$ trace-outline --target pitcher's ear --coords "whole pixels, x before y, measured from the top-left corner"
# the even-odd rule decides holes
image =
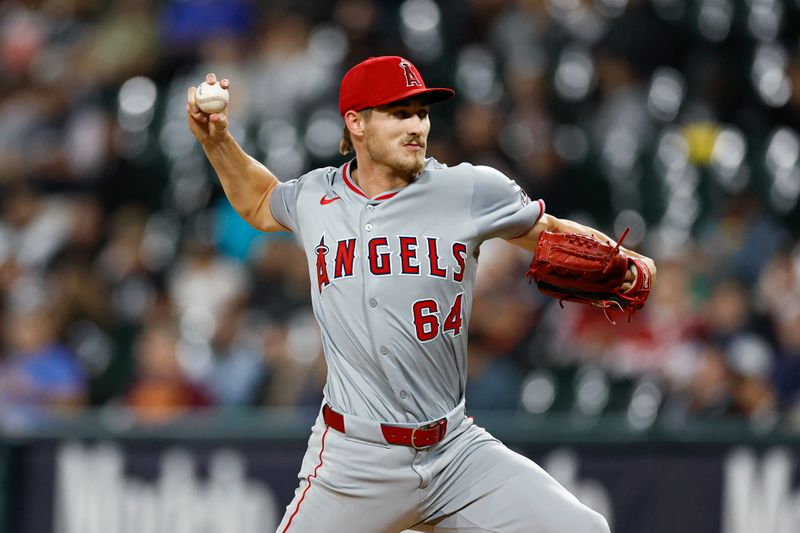
[[[361,136],[364,132],[367,113],[350,110],[345,113],[344,118],[346,127],[351,133],[351,135],[357,136]]]

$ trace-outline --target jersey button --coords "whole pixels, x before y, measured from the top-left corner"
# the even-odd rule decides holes
[[[384,355],[386,355],[390,352],[389,351],[388,347],[384,346],[381,346],[380,349],[380,353]]]
[[[402,399],[406,399],[408,396],[408,392],[404,390],[401,390],[399,394],[399,397]]]
[[[365,225],[365,230],[369,232],[370,231],[373,229],[373,225],[370,223],[369,223]]]
[[[372,205],[368,205],[366,210],[373,211],[375,207]]]
[[[375,298],[370,298],[369,302],[369,306],[373,308],[374,308],[377,306],[377,302]]]

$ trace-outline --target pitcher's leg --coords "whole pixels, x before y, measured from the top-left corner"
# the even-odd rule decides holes
[[[563,533],[609,533],[609,526],[602,516],[584,505],[534,462],[512,451],[479,427],[473,426],[462,437],[467,443],[458,448],[458,454],[450,459],[437,480],[435,501],[427,508],[438,510],[426,523],[426,527],[416,527],[422,531],[442,532]]]
[[[276,532],[281,533],[338,533],[346,531],[356,533],[396,533],[419,520],[419,479],[409,467],[403,465],[409,455],[408,451],[393,447],[389,448],[350,439],[333,429],[315,425],[301,469],[299,485]]]

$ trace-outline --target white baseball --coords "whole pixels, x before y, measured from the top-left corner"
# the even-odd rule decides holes
[[[225,109],[229,101],[229,93],[227,89],[221,87],[220,83],[209,84],[203,81],[198,87],[195,94],[195,101],[199,108],[205,113],[220,113]]]

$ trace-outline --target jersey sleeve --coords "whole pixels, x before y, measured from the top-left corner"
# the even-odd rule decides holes
[[[522,236],[536,223],[545,211],[545,206],[542,200],[532,201],[521,187],[501,172],[490,167],[476,165],[474,174],[473,189],[471,204],[471,213],[478,237],[481,241],[496,237],[511,239]]]
[[[270,200],[270,208],[273,218],[279,223],[296,234],[298,230],[297,219],[297,204],[300,191],[302,187],[303,177],[284,182],[279,184],[272,193]]]

